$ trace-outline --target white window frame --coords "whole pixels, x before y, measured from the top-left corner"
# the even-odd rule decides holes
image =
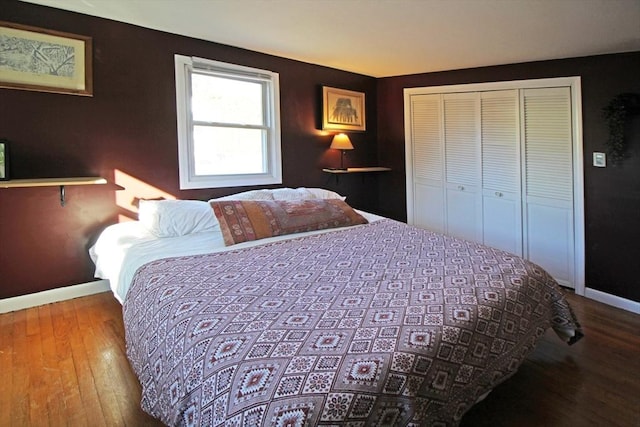
[[[279,73],[195,57],[191,57],[175,54],[176,95],[179,171],[180,189],[216,188],[225,187],[282,184],[279,89]],[[211,73],[222,77],[237,78],[244,80],[261,82],[266,88],[263,107],[267,129],[266,153],[265,158],[266,164],[265,173],[225,175],[195,175],[195,165],[193,135],[194,124],[191,108],[191,76],[194,71]]]

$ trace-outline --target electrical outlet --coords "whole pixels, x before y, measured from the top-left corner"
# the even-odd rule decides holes
[[[593,166],[598,167],[606,167],[606,153],[598,152],[593,152]]]

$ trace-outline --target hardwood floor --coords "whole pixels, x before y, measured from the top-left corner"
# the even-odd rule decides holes
[[[139,407],[141,389],[126,359],[121,306],[109,292],[0,315],[0,382],[0,426],[125,426],[162,425],[144,413]]]
[[[640,427],[640,315],[618,309],[572,294],[567,296],[584,330],[585,337],[573,346],[569,346],[560,341],[550,329],[532,353],[526,360],[515,375],[492,391],[486,399],[473,407],[464,417],[460,427],[485,426],[497,427],[502,426],[534,427],[542,426],[565,427],[600,426]]]
[[[126,360],[121,307],[109,292],[0,315],[0,426],[162,426],[139,409],[140,387]],[[587,336],[572,347],[564,344],[549,331],[515,375],[497,388],[483,401],[470,410],[463,418],[461,427],[484,426],[555,426],[559,427],[602,426],[640,426],[640,316],[570,294],[569,298]]]

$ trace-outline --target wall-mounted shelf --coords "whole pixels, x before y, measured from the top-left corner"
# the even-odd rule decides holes
[[[24,179],[17,179],[4,181],[0,181],[0,188],[36,187],[56,186],[77,185],[86,185],[107,184],[107,179],[100,177],[73,177],[69,178],[46,178]]]
[[[339,169],[334,169],[326,168],[322,169],[323,172],[335,174],[357,173],[378,172],[382,172],[391,171],[391,168],[383,167],[353,167],[355,168]]]
[[[65,206],[66,201],[65,196],[65,186],[74,185],[92,185],[107,184],[107,179],[100,177],[71,177],[69,178],[45,178],[23,179],[17,179],[4,181],[0,181],[0,188],[15,188],[38,187],[42,187],[59,186],[60,192],[60,202],[61,206]]]
[[[338,184],[340,175],[347,174],[361,174],[365,173],[386,172],[391,171],[391,168],[375,166],[376,167],[355,167],[343,169],[339,169],[323,168],[322,171],[326,173],[333,174],[335,177],[336,184]],[[366,177],[362,176],[363,182]]]

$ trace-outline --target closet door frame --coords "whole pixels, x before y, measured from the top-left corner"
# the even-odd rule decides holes
[[[411,97],[415,95],[428,94],[438,94],[462,92],[477,92],[498,90],[563,87],[570,87],[571,109],[573,179],[574,251],[575,255],[574,262],[575,293],[579,295],[585,295],[585,231],[584,208],[584,166],[582,122],[581,81],[580,76],[567,77],[508,81],[411,88],[404,88],[405,142],[405,149],[407,189],[407,217],[409,225],[414,222],[413,165],[411,141]]]

